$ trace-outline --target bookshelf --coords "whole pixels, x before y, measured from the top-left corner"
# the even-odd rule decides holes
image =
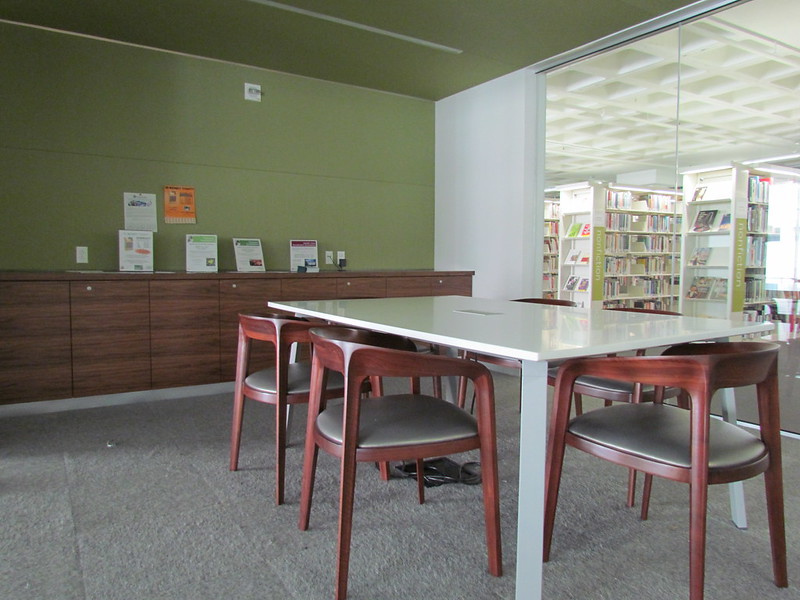
[[[683,184],[685,199],[681,258],[682,266],[680,311],[687,316],[728,317],[743,311],[745,295],[745,278],[747,246],[748,169],[741,165],[732,165],[691,170],[684,173]]]
[[[680,266],[678,260],[682,203],[682,194],[673,190],[667,190],[644,187],[633,187],[609,184],[605,191],[605,244],[603,297],[605,306],[635,307],[664,310],[677,310],[678,303]]]
[[[542,276],[542,292],[544,297],[553,298],[558,295],[559,269],[559,253],[560,241],[559,237],[560,221],[560,202],[558,193],[547,192],[544,201],[544,242]]]

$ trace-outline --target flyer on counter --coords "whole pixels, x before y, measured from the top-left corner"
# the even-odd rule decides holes
[[[208,234],[186,234],[186,272],[217,272],[218,268],[217,253],[217,236]]]
[[[126,230],[147,231],[157,232],[156,194],[152,194],[127,192],[123,194],[124,212],[124,225]]]
[[[238,272],[265,272],[265,268],[262,247],[260,239],[244,238],[233,238],[233,242],[237,269]]]
[[[164,203],[165,223],[176,224],[192,224],[196,223],[196,214],[195,189],[191,187],[173,186],[164,186]]]
[[[316,240],[290,240],[290,270],[293,272],[319,272],[318,259],[318,246]]]
[[[153,231],[127,230],[119,230],[119,271],[128,271],[153,272]]]

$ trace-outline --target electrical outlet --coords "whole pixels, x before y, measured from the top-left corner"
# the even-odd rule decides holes
[[[345,252],[346,251],[337,251],[337,263],[340,263],[341,261],[346,259]]]
[[[80,246],[76,246],[76,263],[82,263],[84,264],[89,262],[88,255],[88,247]]]
[[[332,265],[334,264],[333,255],[333,251],[325,251],[325,264],[329,264]]]

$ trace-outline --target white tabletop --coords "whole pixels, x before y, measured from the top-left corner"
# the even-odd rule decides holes
[[[772,329],[772,324],[732,320],[645,314],[597,309],[573,308],[461,296],[421,297],[277,302],[269,302],[272,307],[350,325],[403,335],[448,346],[531,361],[538,361],[623,351],[649,346],[659,346],[706,339],[716,339],[743,334],[766,332]]]

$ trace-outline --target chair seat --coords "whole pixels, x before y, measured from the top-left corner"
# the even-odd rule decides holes
[[[372,449],[446,442],[478,436],[477,421],[473,417],[453,404],[431,396],[402,394],[362,399],[360,413],[358,447]],[[333,442],[342,443],[343,404],[330,405],[318,415],[317,424],[320,433]]]
[[[691,467],[689,438],[690,424],[690,411],[666,405],[647,403],[643,404],[619,404],[601,410],[587,412],[570,420],[568,430],[570,434],[594,443],[669,465],[687,468]],[[709,471],[728,469],[751,464],[763,458],[768,451],[760,439],[739,427],[717,419],[710,419]]]
[[[287,391],[288,395],[303,394],[309,394],[310,388],[311,362],[299,362],[288,364],[288,372]],[[271,394],[277,394],[276,368],[267,368],[248,375],[245,380],[245,386],[262,393]],[[345,386],[341,373],[331,372],[329,375],[327,388],[332,389],[341,389]]]
[[[634,382],[620,381],[592,376],[581,376],[576,379],[575,385],[580,388],[581,393],[587,395],[592,396],[592,390],[598,393],[609,393],[623,395],[632,395],[634,390]],[[548,368],[548,378],[555,380],[558,373],[558,366]],[[642,393],[650,395],[654,392],[654,386],[650,385],[642,385]],[[667,396],[677,395],[678,390],[673,388],[668,391]]]

